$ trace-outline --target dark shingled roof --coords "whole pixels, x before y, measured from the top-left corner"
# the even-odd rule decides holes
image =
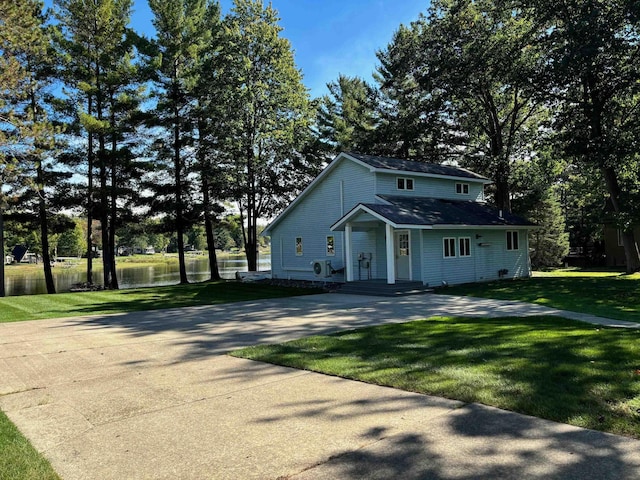
[[[472,201],[459,201],[421,197],[412,197],[379,195],[380,198],[390,203],[390,205],[368,203],[363,205],[382,216],[391,222],[398,225],[423,225],[427,226],[444,225],[508,226],[534,226],[536,225],[516,215],[504,212],[501,218],[499,210],[485,204]]]
[[[378,169],[382,169],[411,172],[435,175],[447,176],[489,181],[489,179],[485,177],[465,169],[457,167],[430,163],[375,156],[354,153],[348,152],[347,154],[352,157],[365,163],[370,166]]]

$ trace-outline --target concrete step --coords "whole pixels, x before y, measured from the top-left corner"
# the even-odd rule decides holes
[[[342,284],[338,292],[348,294],[370,295],[383,296],[399,296],[428,293],[434,290],[423,285],[422,282],[399,282],[395,284],[387,284],[386,281],[374,280],[368,280],[366,281],[359,281]]]

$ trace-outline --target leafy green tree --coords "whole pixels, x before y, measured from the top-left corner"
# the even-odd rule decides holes
[[[234,181],[232,197],[238,204],[241,217],[246,254],[249,270],[257,270],[258,220],[264,216],[269,216],[281,209],[308,179],[316,167],[313,163],[317,156],[307,155],[310,142],[313,112],[307,91],[302,83],[302,75],[295,65],[290,43],[279,35],[282,29],[278,24],[277,12],[269,5],[265,6],[261,0],[236,0],[233,8],[224,21],[226,35],[222,44],[225,61],[226,100],[230,122],[221,146],[227,161],[233,166],[232,175]]]
[[[82,253],[86,251],[86,240],[84,230],[80,219],[73,219],[73,228],[65,231],[59,235],[57,244],[58,254],[62,256],[74,256],[81,257]]]
[[[637,113],[640,106],[640,63],[638,59],[640,51],[640,17],[637,0],[568,0],[560,3],[547,0],[523,1],[524,5],[532,9],[541,37],[540,42],[548,53],[546,64],[549,68],[545,90],[552,93],[560,109],[553,128],[559,133],[567,154],[580,166],[597,170],[608,194],[614,219],[623,232],[622,239],[626,260],[626,267],[629,272],[640,269],[640,252],[632,230],[639,217],[638,187],[639,182],[637,137],[640,133],[640,120]]]
[[[453,136],[448,144],[454,147],[450,154],[461,154],[463,163],[493,178],[493,201],[500,209],[511,211],[511,170],[513,162],[523,157],[532,137],[537,134],[539,123],[537,115],[543,108],[543,101],[536,96],[536,85],[541,59],[541,50],[535,47],[537,31],[527,11],[516,8],[516,3],[506,0],[442,0],[433,2],[428,16],[421,18],[420,67],[420,81],[425,89],[444,96],[442,116]]]

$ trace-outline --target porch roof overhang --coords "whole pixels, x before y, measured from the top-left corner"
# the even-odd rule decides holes
[[[344,231],[347,224],[358,225],[365,225],[372,222],[381,222],[389,225],[396,229],[420,229],[424,230],[439,229],[491,229],[502,230],[507,228],[528,229],[536,229],[536,225],[516,215],[498,210],[483,203],[471,201],[459,201],[419,197],[404,197],[380,195],[379,198],[386,203],[360,203],[330,227],[332,231]]]

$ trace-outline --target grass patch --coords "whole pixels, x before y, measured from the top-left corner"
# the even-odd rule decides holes
[[[2,411],[0,411],[0,480],[61,480],[52,468],[48,461],[35,450],[28,441],[18,430]]]
[[[468,284],[438,289],[436,293],[521,301],[572,311],[591,314],[604,317],[640,323],[640,274],[627,275],[613,272],[559,272],[537,273],[531,279],[507,280],[486,283]]]
[[[264,284],[232,282],[221,281],[182,285],[109,291],[70,293],[46,295],[15,296],[0,298],[0,323],[28,320],[148,310],[200,305],[208,305],[319,293],[319,289],[284,287]]]
[[[440,317],[421,321],[365,328],[323,336],[315,336],[278,345],[252,347],[233,352],[234,356],[314,371],[415,392],[488,405],[582,427],[640,438],[640,331],[604,328],[552,317],[483,319]]]

